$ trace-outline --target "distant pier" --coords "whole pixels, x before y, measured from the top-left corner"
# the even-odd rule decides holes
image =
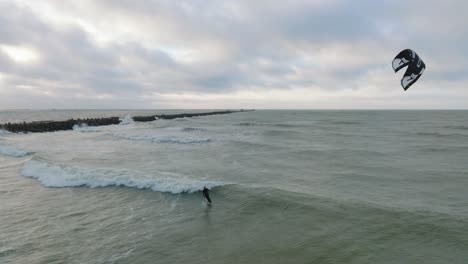
[[[80,125],[85,124],[88,126],[102,126],[119,124],[122,120],[118,117],[106,117],[104,118],[95,118],[75,119],[71,119],[64,121],[41,121],[17,123],[12,123],[0,124],[0,129],[6,130],[10,132],[18,133],[25,132],[49,132],[65,130],[72,130],[75,125]],[[228,111],[221,111],[198,113],[188,113],[165,115],[139,116],[132,117],[133,120],[137,122],[148,122],[160,119],[165,119],[186,118],[202,116],[217,115],[251,111],[254,110],[240,110],[234,111],[230,110]]]

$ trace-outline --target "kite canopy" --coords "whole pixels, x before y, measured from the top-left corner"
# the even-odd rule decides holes
[[[401,80],[401,85],[405,91],[420,78],[425,69],[425,64],[420,58],[413,50],[409,49],[405,49],[398,54],[394,59],[392,63],[392,66],[395,72],[395,73],[404,67],[408,66],[406,71]]]

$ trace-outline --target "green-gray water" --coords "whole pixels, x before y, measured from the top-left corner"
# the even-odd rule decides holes
[[[37,134],[0,134],[0,263],[468,263],[468,111],[256,111],[229,115],[135,123],[103,127],[78,127],[72,131]],[[58,119],[79,116],[84,112],[70,111],[46,111],[33,114]],[[14,112],[0,112],[0,121],[29,121],[27,113]],[[204,204],[200,191],[204,185],[211,188],[212,207]],[[98,116],[115,115],[116,111],[87,112]],[[119,111],[122,117],[135,111]],[[159,112],[139,111],[144,114]]]

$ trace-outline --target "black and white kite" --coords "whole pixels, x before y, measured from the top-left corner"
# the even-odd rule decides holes
[[[392,66],[395,72],[395,73],[404,67],[408,66],[406,71],[401,80],[401,85],[405,91],[413,84],[418,80],[423,73],[425,69],[425,64],[417,54],[413,50],[409,49],[405,49],[398,54],[394,59],[392,63]]]

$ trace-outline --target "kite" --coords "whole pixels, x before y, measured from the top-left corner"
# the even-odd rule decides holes
[[[396,72],[405,67],[408,66],[406,71],[401,80],[401,85],[405,91],[419,79],[423,73],[425,69],[425,64],[417,54],[413,50],[409,49],[405,49],[398,54],[394,59],[392,63],[393,70]]]

